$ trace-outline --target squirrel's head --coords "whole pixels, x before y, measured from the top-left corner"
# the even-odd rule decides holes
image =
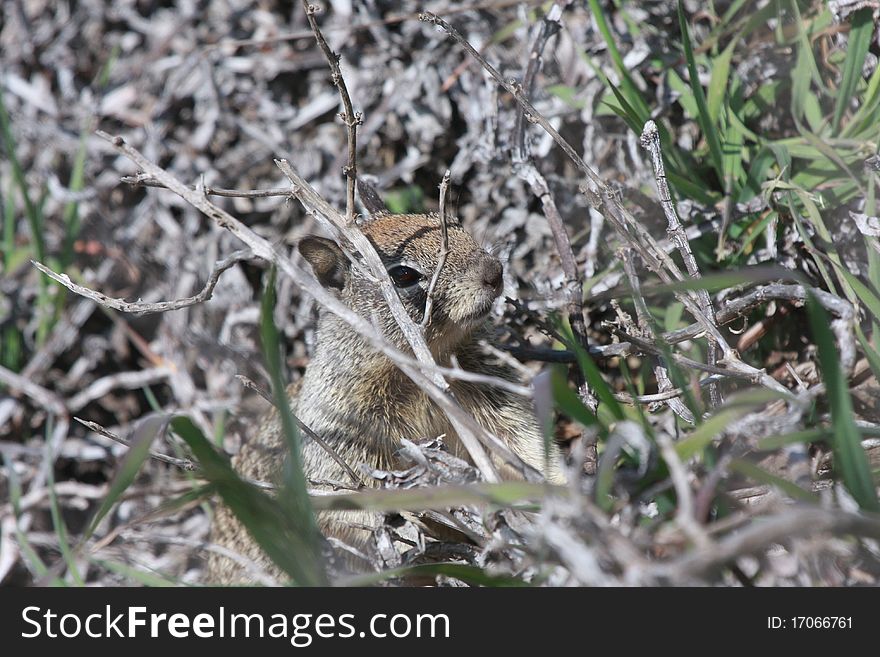
[[[438,350],[453,346],[486,320],[494,301],[502,290],[502,266],[499,260],[481,248],[470,234],[461,227],[457,220],[448,219],[448,255],[434,289],[431,316],[426,337],[430,346]],[[442,242],[441,223],[438,215],[411,215],[379,214],[361,228],[376,249],[402,302],[415,322],[420,323],[424,315],[428,288],[439,261]],[[311,266],[320,283],[328,289],[335,289],[348,305],[367,318],[377,317],[389,337],[401,337],[396,324],[385,304],[380,290],[360,275],[336,243],[325,238],[310,236],[299,241],[298,249]]]

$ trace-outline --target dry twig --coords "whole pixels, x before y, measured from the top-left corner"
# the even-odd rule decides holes
[[[78,411],[92,401],[100,398],[112,391],[119,388],[126,389],[136,389],[165,380],[173,374],[172,368],[165,366],[160,366],[142,370],[121,372],[105,376],[92,382],[89,386],[67,401],[67,406],[72,413]]]
[[[644,337],[650,340],[654,339],[653,321],[650,316],[646,303],[641,293],[640,282],[635,270],[635,253],[630,249],[626,248],[622,250],[624,269],[630,281],[639,327]],[[663,364],[662,356],[654,369],[659,392],[663,393],[674,389],[675,387],[669,377],[668,370]],[[668,399],[666,403],[674,413],[688,423],[693,424],[695,420],[693,412],[676,396]]]
[[[755,519],[749,525],[725,538],[714,542],[707,548],[695,550],[669,563],[659,565],[651,569],[651,574],[661,581],[676,583],[689,583],[740,557],[756,553],[775,543],[784,542],[796,537],[826,533],[837,535],[849,534],[880,539],[880,519],[873,515],[844,512],[840,510],[828,510],[817,507],[800,507],[773,515]]]
[[[355,193],[357,177],[357,166],[356,162],[357,146],[357,126],[362,123],[362,117],[360,113],[355,113],[351,101],[344,78],[339,67],[340,56],[332,51],[323,36],[315,18],[318,8],[305,0],[301,0],[310,27],[314,34],[318,45],[325,57],[331,70],[332,81],[338,90],[343,107],[340,117],[346,126],[348,149],[348,163],[343,172],[347,180],[346,220],[349,225],[354,224],[355,214]]]
[[[244,198],[249,199],[275,197],[291,197],[290,188],[284,188],[260,190],[238,190],[203,186],[200,191],[209,196],[218,196],[230,198]],[[134,187],[145,186],[143,187],[165,188],[163,184],[150,176],[142,174],[138,174],[133,176],[121,176],[120,181]],[[192,191],[199,191],[199,186],[191,186]]]
[[[363,480],[332,446],[325,441],[294,414],[292,414],[293,419],[299,429],[315,442],[345,471],[347,475],[352,481],[357,489],[365,487]],[[258,393],[264,399],[274,406],[276,406],[274,399],[263,389],[250,379],[242,375],[236,375],[236,377],[242,384]]]
[[[583,286],[568,233],[546,180],[539,171],[529,151],[526,135],[526,119],[533,121],[532,116],[525,111],[517,113],[514,129],[513,169],[517,176],[527,183],[536,197],[541,201],[543,211],[552,233],[565,278],[565,297],[567,301],[569,321],[576,342],[584,349],[588,348],[586,325],[588,321],[583,303]],[[560,30],[561,7],[555,3],[543,20],[530,51],[529,60],[521,91],[524,98],[532,96],[534,83],[541,66],[543,50],[548,40]],[[584,382],[580,382],[580,395],[588,407],[595,411],[599,404]]]
[[[55,393],[0,365],[0,382],[14,390],[19,390],[33,400],[38,406],[47,410],[60,416],[64,416],[68,413],[66,405],[62,399]]]
[[[676,522],[698,549],[711,550],[711,542],[704,530],[696,519],[693,494],[687,479],[687,472],[673,445],[671,438],[663,431],[656,433],[656,440],[662,456],[667,465],[676,493],[677,504],[676,511]]]
[[[672,201],[666,177],[662,154],[659,132],[653,119],[645,123],[641,137],[641,145],[650,152],[652,164],[658,191],[658,197],[668,223],[667,233],[678,248],[689,275],[694,279],[701,277],[687,237],[684,231]],[[711,321],[715,321],[715,316],[710,297],[706,290],[698,290],[698,296],[702,313]],[[716,365],[718,345],[712,336],[708,336],[707,361],[709,365]],[[720,406],[722,400],[718,386],[714,383],[709,386],[710,403],[714,407]]]
[[[151,458],[156,460],[179,468],[184,471],[191,472],[196,472],[199,468],[193,461],[170,456],[151,449],[149,453]],[[131,447],[130,441],[110,431],[97,423],[73,416],[73,419],[95,433],[108,438],[127,447]]]
[[[448,233],[446,207],[446,199],[451,172],[447,169],[440,184],[439,201],[439,213],[441,225],[441,247],[436,268],[431,279],[428,287],[424,315],[421,325],[424,331],[430,322],[433,305],[433,296],[436,285],[449,253]]]
[[[97,302],[106,307],[137,315],[141,315],[166,312],[188,307],[210,299],[221,274],[242,261],[254,259],[255,255],[245,250],[235,252],[217,263],[209,276],[203,289],[196,295],[183,299],[153,303],[131,302],[109,297],[103,294],[72,282],[67,274],[58,274],[39,262],[31,261],[34,266],[49,277],[66,287],[74,293]]]

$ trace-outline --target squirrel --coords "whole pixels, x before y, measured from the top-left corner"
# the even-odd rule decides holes
[[[415,440],[446,435],[446,446],[455,456],[468,457],[444,413],[381,352],[375,349],[343,320],[323,308],[319,310],[314,353],[301,380],[286,389],[293,413],[354,469],[363,463],[374,469],[394,469],[400,438]],[[425,339],[438,365],[449,366],[455,358],[460,368],[516,382],[519,378],[513,367],[483,352],[480,341],[496,342],[489,317],[493,303],[502,291],[502,262],[481,247],[456,219],[447,220],[448,256],[434,289],[430,320],[425,330]],[[422,323],[429,284],[438,263],[441,246],[441,219],[437,214],[393,214],[385,210],[375,213],[361,228],[380,256],[405,308],[416,323]],[[565,481],[559,449],[552,443],[547,459],[544,437],[529,399],[487,384],[453,380],[449,383],[456,400],[483,427],[503,440],[524,461],[542,472],[549,481],[560,484]],[[298,251],[311,267],[319,282],[362,316],[377,321],[385,338],[404,351],[409,346],[376,285],[365,279],[333,240],[309,235],[297,242]],[[255,438],[245,442],[232,464],[242,476],[265,481],[276,479],[287,448],[276,409],[263,419]],[[268,572],[280,574],[227,507],[219,506],[212,526],[212,541],[254,561]],[[317,515],[322,533],[361,546],[369,539],[372,514],[348,510]],[[346,482],[346,471],[323,447],[303,434],[302,453],[306,477],[315,485],[322,481]],[[240,565],[212,551],[205,578],[210,583],[244,583],[248,579]],[[503,478],[516,476],[501,469]]]

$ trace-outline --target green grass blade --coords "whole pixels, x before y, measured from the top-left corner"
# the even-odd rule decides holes
[[[16,153],[16,145],[11,126],[11,121],[6,108],[2,88],[0,88],[0,131],[7,158],[11,166],[15,182],[18,187],[25,205],[26,214],[30,227],[36,259],[41,262],[46,262],[46,253],[43,239],[42,218],[39,213],[37,206],[30,197],[24,173]]]
[[[864,193],[862,181],[845,160],[834,148],[820,138],[813,134],[808,132],[803,132],[803,138],[832,163],[839,168],[841,176],[850,178],[860,189]]]
[[[568,385],[567,368],[563,366],[554,366],[551,371],[551,387],[553,396],[557,406],[564,414],[577,421],[586,427],[594,426],[600,424],[600,420],[584,405],[578,396]],[[602,428],[607,431],[607,425]]]
[[[16,266],[15,260],[17,260],[16,252],[15,237],[16,226],[15,221],[14,182],[10,180],[8,192],[3,200],[2,206],[4,215],[3,224],[2,251],[2,273],[11,272]],[[0,334],[0,364],[14,372],[19,372],[22,364],[23,349],[22,336],[18,328],[13,326],[5,326]]]
[[[674,446],[681,461],[687,461],[710,445],[713,439],[730,424],[761,406],[780,398],[778,393],[768,390],[756,390],[741,392],[732,397],[709,418],[689,435]]]
[[[214,485],[223,502],[235,515],[266,554],[299,585],[326,585],[323,569],[314,569],[308,561],[309,551],[298,530],[279,502],[239,477],[225,457],[221,456],[188,417],[178,416],[171,421],[172,430],[185,441],[200,465],[205,478]]]
[[[753,156],[749,165],[749,169],[745,182],[740,190],[736,199],[738,203],[747,203],[761,193],[761,187],[767,179],[767,172],[775,160],[773,153],[770,149],[764,146]]]
[[[713,62],[707,96],[707,108],[710,120],[713,125],[717,125],[719,121],[721,108],[727,91],[731,61],[734,49],[739,39],[734,37],[730,43]]]
[[[701,424],[695,431],[675,445],[675,449],[681,461],[686,461],[693,457],[711,444],[712,440],[732,422],[740,418],[747,413],[749,409],[743,408],[723,408]]]
[[[853,291],[859,302],[873,315],[876,320],[880,320],[880,296],[857,277],[852,274],[844,265],[831,261],[834,266],[837,273],[844,278]]]
[[[3,225],[2,250],[3,262],[3,272],[11,271],[12,267],[11,261],[13,253],[15,249],[15,233],[16,229],[15,220],[14,182],[10,181],[8,190],[2,204],[4,216]]]
[[[1,84],[0,86],[0,138],[6,152],[6,156],[11,166],[14,181],[18,188],[25,206],[25,211],[30,230],[34,257],[41,262],[47,262],[43,231],[42,203],[35,204],[30,195],[24,173],[16,153],[16,144],[11,125],[11,121],[6,108]],[[42,345],[48,333],[54,314],[51,308],[51,300],[48,293],[50,284],[46,277],[40,276],[38,280],[39,289],[38,296],[38,312],[43,315],[38,327],[37,344]],[[5,224],[4,231],[8,231],[8,224]]]
[[[20,527],[20,519],[22,514],[21,505],[22,490],[19,477],[12,463],[0,452],[7,478],[9,497],[15,519],[14,530],[19,548],[25,560],[39,580],[44,580],[50,576],[50,571],[31,545],[26,536]],[[59,578],[52,576],[50,582],[52,586],[65,586],[66,584]]]
[[[605,82],[607,87],[614,96],[618,105],[605,101],[606,106],[619,116],[635,134],[640,134],[644,123],[640,122],[639,118],[637,114],[625,97],[615,85],[606,77],[602,74],[599,75]]]
[[[283,358],[279,335],[273,319],[275,303],[275,287],[276,271],[274,267],[269,272],[261,303],[260,330],[264,357],[272,384],[274,403],[279,412],[283,432],[289,450],[282,469],[282,490],[278,498],[302,538],[303,553],[299,557],[321,581],[326,581],[321,550],[321,535],[311,506],[303,463],[300,436],[291,411],[281,365]]]
[[[62,557],[74,582],[78,586],[84,586],[84,582],[79,571],[74,554],[70,547],[66,525],[63,519],[55,488],[54,467],[50,466],[47,470],[47,486],[49,494],[50,514]],[[45,458],[50,458],[49,442],[46,441]],[[47,434],[51,434],[51,429],[47,428]]]
[[[711,120],[705,94],[700,82],[682,0],[678,0],[678,15],[685,58],[689,73],[690,83],[698,109],[697,119],[709,147],[710,157],[719,179],[724,181],[723,155],[720,140],[715,126]]]
[[[667,179],[676,191],[685,197],[699,203],[707,205],[712,205],[718,200],[710,191],[707,185],[699,181],[692,172],[692,178],[687,178],[671,170],[667,170]]]
[[[111,484],[108,492],[81,540],[81,546],[92,536],[99,524],[125,491],[134,481],[144,462],[149,456],[151,445],[156,436],[165,430],[168,424],[170,417],[166,415],[152,415],[143,420],[138,426],[133,433],[128,451],[123,458]]]
[[[824,83],[814,56],[810,38],[816,30],[822,30],[822,21],[810,18],[804,19],[801,15],[797,0],[790,0],[789,4],[791,12],[794,18],[793,25],[796,30],[795,38],[799,46],[798,53],[806,58],[805,63],[808,69],[809,76],[819,89],[825,89]],[[781,21],[776,27],[783,27]],[[823,18],[820,14],[817,18]],[[809,86],[809,79],[806,84]]]
[[[143,586],[152,587],[175,587],[180,586],[180,583],[162,576],[158,574],[140,570],[129,565],[114,560],[93,558],[92,562],[101,567],[109,571],[131,580]]]
[[[830,329],[830,318],[817,300],[811,297],[807,305],[809,320],[814,340],[818,349],[819,362],[826,386],[834,433],[832,444],[835,468],[847,489],[863,510],[880,511],[875,488],[867,458],[861,445],[860,436],[854,420],[853,408],[848,386],[841,370],[834,339]]]
[[[847,45],[847,52],[840,86],[837,92],[835,108],[832,124],[833,135],[839,133],[842,118],[846,110],[850,105],[856,88],[862,77],[862,71],[874,29],[873,8],[863,8],[853,14]]]
[[[877,120],[876,115],[880,106],[880,67],[876,67],[868,81],[867,88],[861,99],[861,105],[851,120],[845,127],[841,133],[842,137],[850,137],[861,134],[865,130],[870,129],[876,129]]]
[[[875,377],[880,381],[880,353],[870,342],[865,335],[858,323],[855,326],[856,337],[865,355],[871,369]]]
[[[794,67],[791,70],[791,90],[790,99],[791,117],[802,132],[806,132],[802,125],[806,119],[813,128],[812,123],[807,116],[818,102],[811,88],[815,63],[812,52],[808,42],[803,42],[798,44]]]
[[[723,128],[723,166],[724,176],[723,180],[724,192],[727,197],[736,197],[739,193],[739,186],[746,177],[743,165],[743,156],[744,134],[738,129],[738,124],[730,121],[725,121]],[[724,114],[725,118],[733,114],[732,108],[726,106]],[[724,235],[719,235],[719,241],[723,240]]]
[[[819,499],[818,495],[799,486],[790,481],[772,474],[752,463],[742,459],[733,459],[729,465],[729,469],[762,484],[774,486],[794,499],[812,503],[818,503]]]
[[[610,57],[620,79],[622,89],[628,103],[636,113],[640,127],[644,124],[650,116],[650,109],[634,82],[629,72],[624,64],[623,59],[614,39],[613,35],[598,0],[588,0],[589,6],[598,28],[605,42]],[[639,126],[637,134],[642,130]]]
[[[827,289],[835,293],[836,289],[834,282],[826,266],[814,244],[809,232],[804,225],[804,222],[800,214],[800,209],[795,201],[796,196],[802,203],[809,202],[809,206],[804,208],[808,217],[813,218],[819,211],[810,200],[807,194],[795,194],[789,191],[784,198],[799,235],[807,247],[808,252],[812,257]],[[820,216],[816,229],[824,239],[821,230],[824,226]],[[775,181],[774,186],[784,188],[781,182]]]
[[[579,365],[585,379],[602,404],[606,406],[616,420],[622,420],[626,418],[622,407],[615,397],[609,385],[602,376],[600,371],[593,360],[574,338],[570,326],[561,327],[569,342],[568,347],[574,351]]]
[[[768,211],[766,216],[757,223],[754,228],[745,238],[733,258],[735,260],[739,258],[748,251],[751,245],[764,234],[764,232],[773,221],[779,218],[778,212],[774,211]]]
[[[758,450],[767,451],[772,451],[791,444],[806,443],[811,443],[820,441],[831,435],[827,428],[821,427],[794,432],[760,439],[757,444]]]
[[[65,206],[63,218],[65,229],[65,233],[61,264],[62,269],[66,268],[73,260],[74,243],[78,236],[80,229],[79,206],[78,201],[71,201]],[[83,189],[85,176],[85,166],[87,151],[87,140],[90,132],[84,130],[81,134],[68,188],[73,192],[77,192]]]

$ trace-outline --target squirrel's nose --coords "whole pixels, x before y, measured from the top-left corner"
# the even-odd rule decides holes
[[[493,289],[496,295],[501,293],[503,285],[503,269],[501,264],[496,258],[490,257],[484,261],[482,276],[482,282],[487,286]]]

